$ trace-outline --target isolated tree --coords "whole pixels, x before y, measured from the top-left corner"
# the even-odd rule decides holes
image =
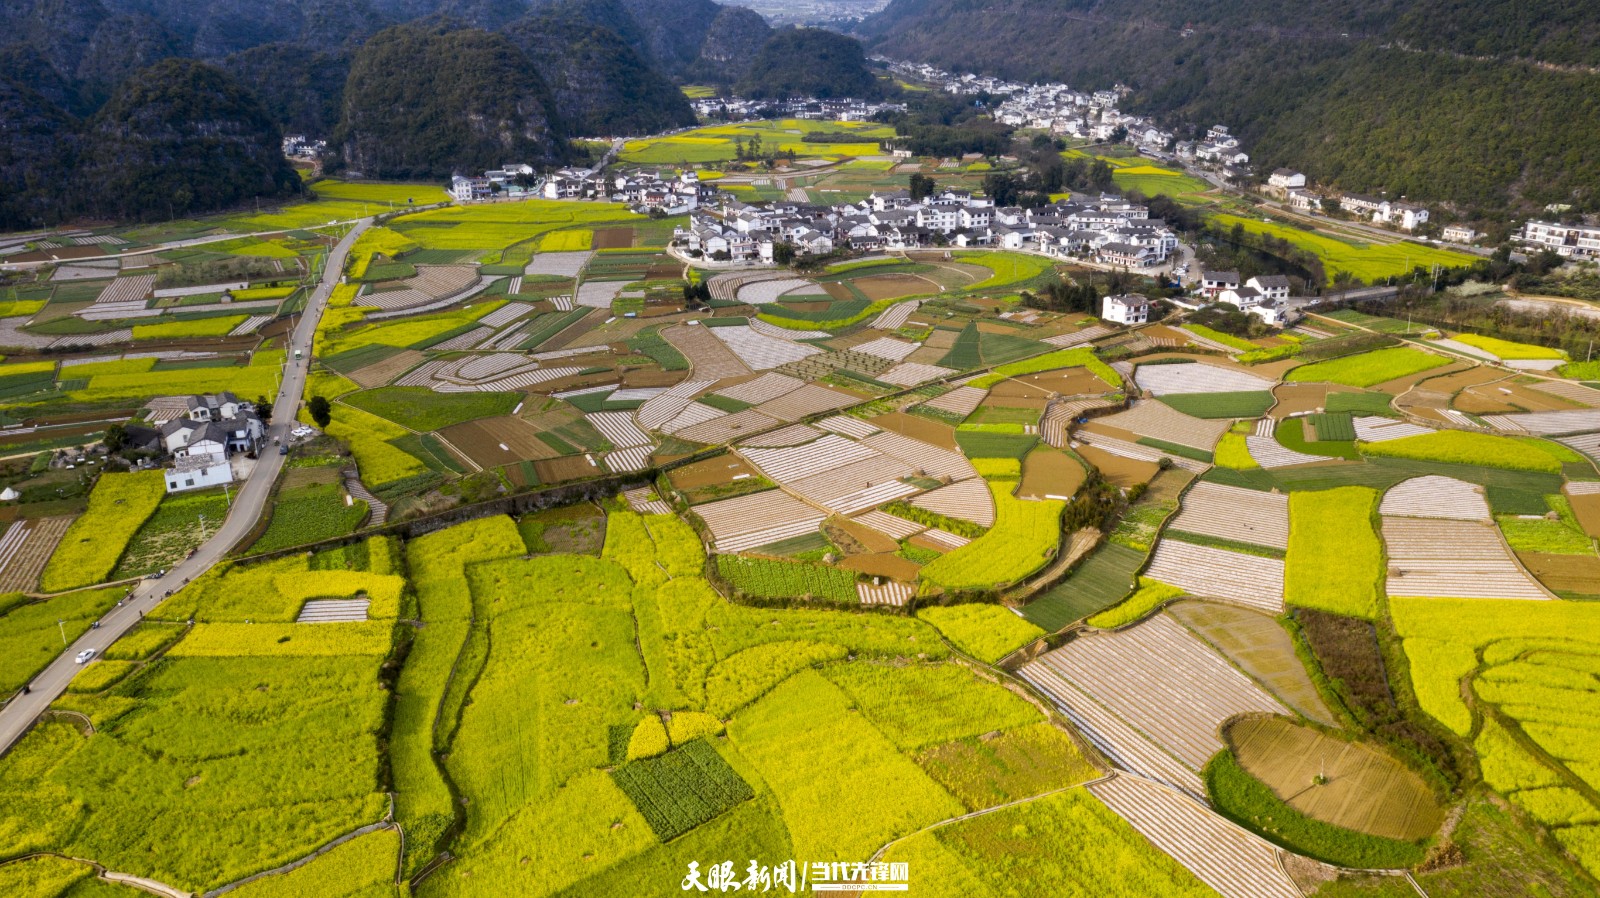
[[[775,263],[779,265],[789,265],[793,263],[796,255],[796,250],[793,244],[785,242],[774,243],[773,250],[773,258]]]
[[[912,201],[919,201],[933,195],[936,189],[936,183],[933,178],[920,174],[912,174],[909,180],[909,191]]]
[[[108,451],[114,453],[119,452],[128,445],[129,439],[124,425],[116,423],[108,427],[103,438],[103,443]]]
[[[270,421],[272,416],[273,408],[273,403],[264,396],[258,396],[254,403],[255,408],[257,413],[263,422]]]
[[[312,398],[308,405],[308,410],[314,422],[321,428],[326,428],[331,421],[331,405],[325,397],[318,395]]]

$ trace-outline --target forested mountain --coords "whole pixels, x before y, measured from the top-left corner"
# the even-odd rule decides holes
[[[775,32],[754,12],[705,0],[5,0],[0,12],[0,230],[36,227],[83,215],[147,218],[200,213],[295,187],[275,151],[264,159],[258,147],[276,147],[284,130],[333,139],[349,167],[375,177],[442,177],[510,162],[555,163],[569,158],[569,138],[660,131],[693,123],[693,114],[676,84],[689,81],[744,87],[767,96],[829,85],[874,86],[859,77],[860,45],[836,36]],[[204,115],[187,129],[166,112],[186,108]],[[132,179],[116,174],[118,153],[125,153]],[[199,60],[205,66],[161,67],[172,59]]]
[[[865,55],[859,42],[845,36],[818,29],[790,27],[777,32],[767,41],[751,63],[739,85],[740,92],[751,97],[813,96],[822,98],[843,97],[875,97],[882,91],[879,83],[866,66]]]
[[[347,165],[367,176],[378,178],[448,178],[453,171],[480,171],[513,159],[537,164],[560,161],[566,156],[565,131],[556,114],[554,102],[545,83],[526,55],[507,36],[481,30],[402,25],[380,32],[358,50],[344,89],[343,114],[333,142],[342,149]]]
[[[1588,67],[1600,65],[1600,7],[1543,0],[1338,0],[1314,4],[1280,0],[896,0],[860,28],[874,50],[887,55],[1026,79],[1059,79],[1087,89],[1124,83],[1135,89],[1127,108],[1202,124],[1226,123],[1245,140],[1259,169],[1290,165],[1336,187],[1452,203],[1486,214],[1535,209],[1553,201],[1600,209],[1600,74]]]

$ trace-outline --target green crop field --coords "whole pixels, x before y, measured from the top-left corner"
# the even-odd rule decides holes
[[[1270,391],[1253,391],[1247,392],[1167,394],[1159,397],[1160,401],[1178,411],[1200,418],[1259,418],[1276,402],[1275,398]]]
[[[962,604],[950,606],[930,606],[918,612],[918,617],[936,628],[959,649],[986,663],[995,663],[1005,656],[1046,634],[1039,626],[1003,607],[985,604]]]
[[[90,628],[90,624],[115,605],[126,594],[123,588],[111,587],[102,589],[75,592],[36,602],[28,602],[19,594],[0,595],[0,694],[11,695],[29,681],[63,651],[63,632],[67,640],[75,640]]]
[[[1440,431],[1385,442],[1362,444],[1361,451],[1367,455],[1458,464],[1467,464],[1511,470],[1561,474],[1564,463],[1573,461],[1571,450],[1558,444],[1527,438],[1517,438],[1484,433],[1457,431]]]
[[[1449,268],[1470,266],[1478,261],[1478,257],[1410,242],[1386,244],[1350,242],[1320,231],[1309,231],[1276,221],[1270,222],[1220,212],[1209,217],[1211,221],[1226,229],[1240,224],[1250,234],[1264,234],[1283,239],[1321,259],[1329,278],[1342,271],[1370,283],[1391,276],[1409,275],[1415,267],[1427,268],[1436,264]]]
[[[1288,382],[1326,382],[1358,387],[1367,387],[1441,367],[1451,362],[1447,358],[1407,347],[1394,347],[1306,365],[1292,369],[1285,378]]]
[[[418,432],[433,431],[475,419],[509,414],[523,399],[523,394],[507,392],[439,393],[422,387],[383,387],[347,395],[341,401]]]
[[[1053,500],[1023,501],[1012,496],[1010,484],[989,484],[997,509],[996,524],[984,535],[932,562],[921,570],[925,582],[950,590],[984,589],[1008,585],[1024,578],[1046,564],[1058,549],[1060,540],[1060,515],[1066,503]]]
[[[161,503],[165,493],[164,475],[160,470],[135,473],[103,473],[91,494],[87,512],[72,523],[41,574],[40,588],[47,592],[62,591],[92,584],[106,579],[112,573],[129,542]]]
[[[249,547],[251,552],[258,553],[315,542],[351,533],[367,516],[367,503],[356,499],[347,505],[342,487],[332,483],[313,483],[280,491],[272,503],[268,527],[259,539]]]
[[[117,579],[143,575],[171,567],[216,532],[220,527],[228,511],[228,499],[222,492],[213,489],[199,492],[173,494],[166,497],[130,541],[111,577]]]
[[[1136,572],[1143,564],[1146,553],[1121,545],[1106,543],[1081,563],[1067,580],[1029,602],[1022,610],[1027,619],[1049,632],[1054,632],[1069,624],[1120,602],[1132,590]]]
[[[1378,614],[1381,583],[1384,577],[1383,548],[1374,526],[1378,496],[1377,491],[1366,487],[1352,486],[1290,494],[1290,539],[1285,561],[1285,601],[1290,604],[1344,615],[1371,619]]]
[[[1136,190],[1148,197],[1165,195],[1182,202],[1203,202],[1204,198],[1200,196],[1213,189],[1211,185],[1203,180],[1179,171],[1150,164],[1119,167],[1113,173],[1113,179],[1118,188],[1124,191]]]
[[[705,127],[664,137],[630,141],[626,144],[620,157],[623,162],[647,164],[712,163],[735,160],[738,140],[748,145],[753,138],[760,137],[762,153],[795,151],[801,158],[821,157],[834,159],[877,155],[882,152],[878,144],[880,140],[894,136],[894,128],[860,122],[828,122],[809,120],[786,119],[775,121],[757,121]],[[836,143],[808,142],[802,139],[806,133],[849,133],[853,138],[850,142]]]
[[[717,571],[739,590],[750,595],[765,598],[795,598],[810,597],[850,604],[858,602],[855,577],[848,571],[824,565],[731,555],[718,555]]]

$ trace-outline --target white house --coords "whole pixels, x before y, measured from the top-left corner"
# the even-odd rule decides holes
[[[1449,243],[1468,245],[1473,243],[1482,236],[1471,227],[1466,225],[1457,224],[1444,227],[1441,233],[1441,239]]]
[[[1282,191],[1305,188],[1307,183],[1305,175],[1285,168],[1278,168],[1270,175],[1268,181],[1269,186]]]
[[[1148,320],[1150,301],[1141,294],[1126,294],[1124,295],[1108,295],[1103,299],[1101,319],[1125,325],[1145,324]]]
[[[173,466],[165,470],[166,492],[173,493],[231,483],[233,479],[231,467],[225,456],[219,453],[187,455],[178,459]]]
[[[1201,280],[1201,290],[1207,298],[1215,299],[1224,291],[1239,287],[1241,282],[1238,272],[1232,271],[1202,271]]]
[[[1253,277],[1246,282],[1246,286],[1254,289],[1265,299],[1279,302],[1286,301],[1290,295],[1290,283],[1288,277],[1283,275],[1266,275]]]

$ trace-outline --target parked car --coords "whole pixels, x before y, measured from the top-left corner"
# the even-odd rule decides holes
[[[75,664],[82,665],[93,659],[97,653],[95,649],[87,649],[76,655]]]

